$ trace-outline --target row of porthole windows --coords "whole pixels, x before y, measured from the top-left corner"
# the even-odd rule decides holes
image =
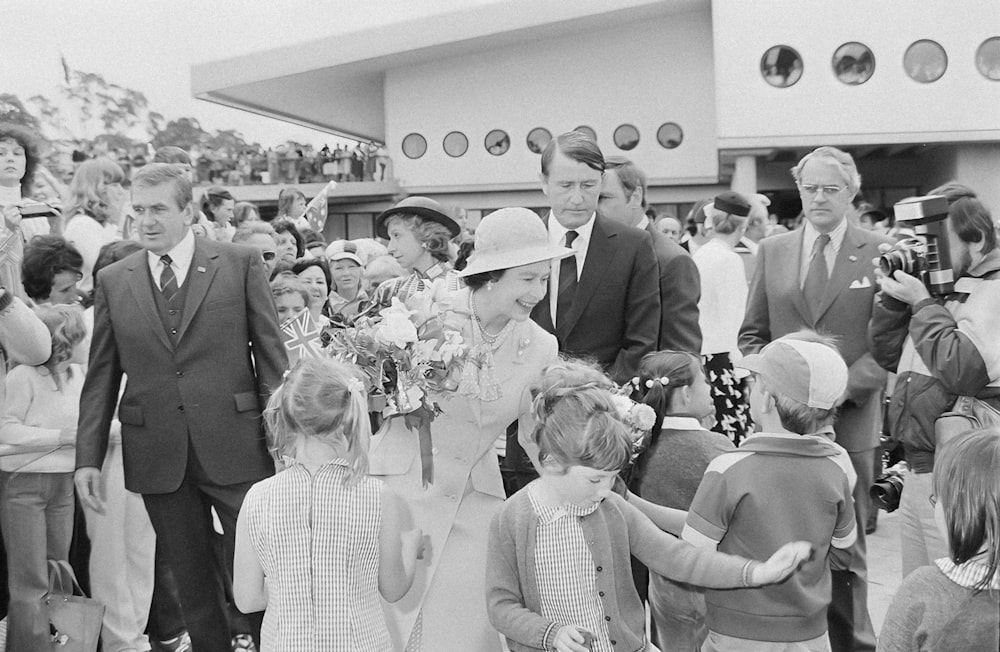
[[[933,40],[922,39],[914,42],[908,47],[903,57],[903,69],[910,78],[921,83],[934,83],[946,73],[949,58],[943,47]],[[849,85],[860,85],[869,80],[875,72],[875,56],[869,47],[860,42],[848,42],[837,48],[833,55],[831,64],[835,76],[842,82]],[[766,51],[760,60],[760,70],[765,81],[775,87],[784,88],[794,85],[802,76],[804,68],[802,58],[794,48],[786,45],[776,45]],[[978,70],[988,80],[1000,81],[1000,37],[991,37],[982,42],[976,52],[975,62]]]
[[[630,124],[622,124],[613,132],[613,141],[618,148],[625,151],[633,150],[639,144],[640,134],[638,128]],[[666,149],[674,149],[682,143],[684,135],[680,126],[672,122],[666,122],[659,127],[656,134],[657,142]],[[484,140],[484,147],[491,155],[501,156],[509,151],[511,140],[507,132],[495,128],[487,134]],[[469,146],[468,136],[459,131],[452,131],[445,136],[442,143],[443,149],[449,156],[457,158],[467,153]],[[426,153],[428,148],[426,138],[418,133],[410,133],[402,140],[402,151],[409,159],[418,159]],[[527,133],[526,144],[531,153],[541,154],[552,138],[552,133],[542,127],[536,127]],[[587,134],[596,142],[597,138],[596,132],[588,125],[580,125],[574,130]]]

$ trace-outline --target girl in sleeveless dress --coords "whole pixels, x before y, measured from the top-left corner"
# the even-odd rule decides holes
[[[245,498],[237,523],[234,584],[235,603],[243,612],[265,611],[260,652],[315,650],[382,652],[393,650],[378,597],[394,603],[411,587],[423,533],[406,525],[410,518],[406,505],[378,480],[367,476],[370,431],[366,399],[359,371],[329,360],[303,359],[289,374],[282,386],[272,395],[264,415],[270,449],[285,469],[252,487]]]

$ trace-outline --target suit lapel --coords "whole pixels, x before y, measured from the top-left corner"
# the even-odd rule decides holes
[[[789,239],[789,246],[786,251],[787,259],[793,264],[786,266],[792,269],[793,273],[787,275],[787,282],[792,286],[793,291],[789,293],[792,298],[792,302],[795,308],[799,313],[805,323],[815,326],[815,321],[812,316],[803,294],[801,286],[801,267],[804,233],[804,229],[800,228],[797,237]]]
[[[862,264],[861,258],[858,254],[860,249],[864,247],[864,242],[857,238],[853,227],[848,223],[843,241],[837,255],[836,260],[814,322],[818,322],[830,307],[838,295],[847,288],[852,280],[856,277],[857,265]]]
[[[147,254],[141,251],[141,255],[135,256],[133,262],[129,268],[129,286],[141,312],[150,324],[152,330],[168,350],[173,349],[158,311],[153,294],[154,287],[149,269]]]
[[[182,321],[177,336],[178,342],[183,338],[194,316],[204,299],[217,270],[216,260],[219,255],[213,251],[206,251],[202,242],[196,239],[195,251],[185,281],[188,285],[187,295],[184,308]]]
[[[544,298],[533,308],[531,316],[534,321],[541,327],[549,333],[556,334],[556,330],[552,320],[550,300],[551,294],[551,284],[549,284]],[[548,232],[548,216],[541,218]],[[562,341],[560,338],[559,343],[561,349]]]
[[[617,234],[606,232],[599,218],[595,218],[587,253],[590,264],[585,261],[571,308],[563,324],[556,324],[560,340],[564,340],[572,331],[601,281],[606,278],[609,270],[614,269],[614,256],[615,252],[610,241]]]

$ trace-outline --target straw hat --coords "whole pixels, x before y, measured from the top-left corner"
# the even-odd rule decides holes
[[[533,212],[525,208],[513,207],[498,210],[483,218],[476,230],[474,252],[469,259],[468,264],[458,275],[464,277],[490,271],[503,270],[548,260],[560,259],[576,254],[573,249],[550,244],[548,240],[548,233],[541,219]]]
[[[420,196],[413,196],[402,200],[392,207],[381,213],[376,220],[376,232],[380,237],[388,239],[388,234],[386,223],[391,216],[398,215],[415,215],[438,223],[446,227],[453,238],[461,232],[461,226],[451,217],[447,213],[443,206],[433,199]]]

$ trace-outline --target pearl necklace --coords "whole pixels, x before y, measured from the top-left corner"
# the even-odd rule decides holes
[[[475,323],[484,342],[492,347],[505,335],[509,322],[496,334],[490,334],[486,329],[478,313],[476,306],[475,294],[470,295],[470,305]]]

